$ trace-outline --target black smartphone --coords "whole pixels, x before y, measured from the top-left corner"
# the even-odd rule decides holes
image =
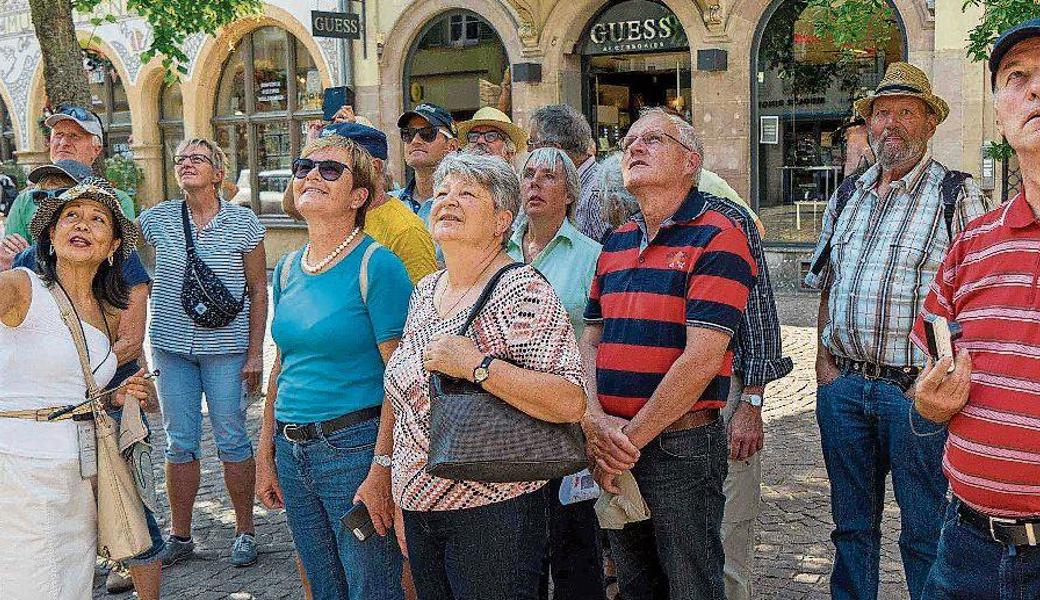
[[[345,515],[341,519],[342,524],[360,541],[364,542],[375,533],[375,528],[367,508],[363,503],[358,503]]]
[[[347,86],[338,86],[340,87],[325,88],[323,96],[323,119],[326,121],[332,121],[336,113],[345,105],[349,105],[353,106],[355,103],[355,95],[353,90]]]

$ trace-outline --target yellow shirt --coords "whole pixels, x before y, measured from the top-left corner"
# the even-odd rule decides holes
[[[364,232],[398,256],[404,264],[409,276],[413,283],[438,269],[432,238],[423,221],[397,198],[389,197],[385,203],[366,212]]]

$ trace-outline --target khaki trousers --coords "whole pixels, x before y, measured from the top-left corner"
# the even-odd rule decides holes
[[[725,505],[721,534],[725,555],[724,579],[726,600],[749,600],[752,596],[752,569],[755,544],[755,530],[760,509],[761,489],[761,450],[747,461],[728,461],[729,473],[724,483]],[[727,424],[739,404],[744,382],[735,375],[731,380],[730,394],[722,416]]]

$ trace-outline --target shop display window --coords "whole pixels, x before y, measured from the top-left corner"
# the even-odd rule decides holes
[[[456,121],[468,119],[479,109],[485,106],[495,107],[507,114],[511,114],[511,89],[508,57],[500,38],[491,25],[477,14],[466,11],[452,11],[435,18],[425,29],[411,49],[406,65],[405,89],[406,109],[424,102],[431,102],[439,105],[451,112]]]
[[[863,154],[869,155],[862,129],[848,129],[852,116],[852,101],[876,87],[889,63],[904,59],[904,35],[897,24],[891,24],[889,44],[850,56],[839,52],[831,43],[816,36],[807,14],[807,2],[803,0],[785,0],[771,14],[767,11],[752,72],[754,79],[752,138],[754,163],[752,169],[757,210],[766,229],[766,241],[814,244],[819,236],[822,218],[828,199],[844,178],[862,166]]]
[[[305,125],[307,121],[321,117],[322,81],[316,63],[302,42],[281,28],[270,26],[257,29],[241,39],[225,63],[218,88],[215,114],[213,120],[216,140],[230,157],[227,178],[239,188],[228,201],[251,208],[263,216],[284,216],[281,206],[282,192],[290,180],[290,164],[306,140]]]

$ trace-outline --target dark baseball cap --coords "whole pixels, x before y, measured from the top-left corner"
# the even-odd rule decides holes
[[[38,183],[43,178],[49,175],[62,175],[71,178],[77,183],[81,182],[94,174],[92,168],[88,165],[72,160],[60,160],[55,163],[41,166],[34,169],[28,174],[28,181],[34,184]]]
[[[374,158],[385,160],[388,158],[387,138],[385,134],[377,129],[360,124],[343,122],[326,125],[319,134],[319,138],[337,135],[350,139],[363,148]]]
[[[1036,18],[1021,23],[1003,32],[994,44],[989,57],[988,65],[991,76],[991,88],[995,88],[997,72],[1003,58],[1016,44],[1027,39],[1040,36],[1040,18]]]
[[[440,106],[430,103],[425,102],[418,105],[411,110],[406,112],[399,118],[398,127],[405,128],[411,118],[417,116],[423,118],[432,125],[436,127],[442,127],[448,130],[453,137],[457,135],[454,119],[449,112]]]

